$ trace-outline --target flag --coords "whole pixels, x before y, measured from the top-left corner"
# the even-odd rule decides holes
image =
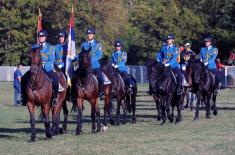
[[[42,16],[40,8],[39,9],[38,21],[37,30],[37,35],[38,33],[39,32],[42,30]],[[38,38],[37,36],[37,43],[39,43]]]
[[[70,87],[71,85],[71,79],[73,71],[72,60],[73,59],[74,59],[76,55],[75,40],[74,23],[74,13],[73,8],[72,6],[72,10],[71,12],[69,28],[68,43],[68,48],[66,60],[66,69],[67,83]]]

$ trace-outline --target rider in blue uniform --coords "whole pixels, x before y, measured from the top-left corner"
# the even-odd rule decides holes
[[[95,29],[93,28],[88,28],[87,31],[87,39],[81,46],[81,51],[83,47],[87,50],[88,49],[91,47],[91,63],[93,71],[93,72],[96,76],[98,80],[99,84],[100,94],[100,98],[102,99],[104,94],[103,89],[104,82],[101,69],[100,70],[100,65],[99,61],[102,57],[103,52],[102,51],[102,44],[94,39],[95,35]]]
[[[183,94],[182,79],[180,68],[180,66],[177,60],[177,59],[179,55],[179,50],[175,44],[174,46],[174,42],[175,36],[173,34],[169,34],[166,39],[167,39],[167,45],[163,46],[159,52],[156,57],[157,61],[162,63],[167,67],[171,67],[171,68],[176,75],[177,81],[177,95],[181,95]]]
[[[204,40],[205,44],[205,47],[201,48],[200,55],[201,60],[204,64],[204,65],[208,67],[211,72],[215,77],[216,85],[216,89],[218,88],[219,82],[218,77],[218,73],[215,61],[218,54],[218,48],[214,47],[212,44],[212,36],[208,35]],[[217,90],[215,90],[214,94],[218,95],[217,94]]]
[[[128,70],[126,65],[127,57],[127,53],[121,50],[121,46],[122,46],[120,41],[116,41],[114,45],[115,49],[116,50],[112,53],[112,57],[111,62],[113,67],[117,69],[118,69],[119,72],[123,78],[126,84],[126,82],[129,82],[127,81],[129,78],[129,74],[128,76],[127,70]]]
[[[57,104],[57,97],[59,86],[58,77],[54,71],[54,67],[55,55],[55,47],[50,44],[46,42],[47,37],[48,35],[47,31],[43,30],[39,32],[38,33],[38,37],[39,43],[41,47],[41,51],[40,52],[42,61],[42,65],[45,72],[50,79],[52,83],[53,87],[53,97],[52,104],[55,105]]]
[[[60,31],[58,35],[59,43],[55,45],[55,65],[57,65],[63,72],[64,74],[65,72],[65,67],[67,52],[68,48],[68,44],[66,40],[67,38],[67,33],[64,31]]]

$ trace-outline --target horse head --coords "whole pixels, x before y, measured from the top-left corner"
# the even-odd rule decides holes
[[[79,66],[80,66],[84,68],[85,69],[87,69],[91,67],[91,47],[88,49],[86,49],[83,47],[79,55],[79,63],[80,61]]]
[[[156,83],[158,79],[166,69],[166,67],[164,66],[165,65],[157,61],[153,61],[155,62],[150,62],[152,63],[148,64],[148,66],[149,82],[151,87],[152,87],[154,94],[156,91]]]
[[[29,51],[29,55],[30,67],[30,72],[34,74],[36,74],[36,72],[37,72],[40,67],[41,69],[42,64],[40,52],[41,48],[40,45],[36,44],[32,46]]]
[[[202,79],[203,74],[205,74],[205,70],[206,68],[202,62],[198,59],[195,59],[193,63],[192,64],[192,78],[194,83],[196,84],[200,84]]]

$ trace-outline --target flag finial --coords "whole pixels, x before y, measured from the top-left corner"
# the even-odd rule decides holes
[[[39,16],[42,16],[40,8],[39,9]]]

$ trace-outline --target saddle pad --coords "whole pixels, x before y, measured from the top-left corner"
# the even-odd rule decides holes
[[[103,80],[104,78],[104,83],[105,85],[110,84],[111,84],[111,82],[108,78],[105,73],[102,72]]]

